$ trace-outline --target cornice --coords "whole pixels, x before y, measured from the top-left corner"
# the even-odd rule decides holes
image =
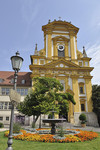
[[[50,69],[58,71],[56,70],[60,71],[58,70],[65,71],[74,71],[74,70],[82,72],[80,71],[84,72],[88,72],[86,71],[90,72],[95,68],[91,67],[86,67],[82,68],[78,67],[80,68],[75,67],[71,67],[67,68],[63,67],[57,67],[50,65],[51,66],[47,65],[29,65],[29,67],[31,71],[37,69],[43,69],[47,70]]]
[[[71,78],[79,78],[79,75],[70,75]]]
[[[94,77],[92,76],[85,76],[82,78],[87,79],[92,79]]]
[[[85,57],[80,58],[83,60],[89,60],[89,61],[93,58]]]
[[[91,71],[95,68],[93,67],[81,67],[80,70],[85,71]]]
[[[42,56],[38,55],[40,56],[36,55],[30,55],[31,58],[42,58],[46,59],[46,56]]]
[[[77,60],[89,60],[89,61],[93,58],[85,57],[80,57],[82,58],[77,58]]]
[[[79,96],[79,98],[86,98],[86,96]]]

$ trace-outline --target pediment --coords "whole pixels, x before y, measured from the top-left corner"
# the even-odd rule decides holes
[[[80,66],[74,63],[67,60],[62,59],[58,59],[60,60],[53,61],[44,65],[45,66],[59,68],[80,68]]]
[[[42,26],[42,30],[45,31],[43,30],[50,29],[55,30],[61,28],[63,29],[61,30],[71,29],[76,31],[77,33],[79,29],[79,28],[71,24],[71,22],[69,22],[58,20],[59,21],[54,20],[56,21],[50,22],[46,25]]]

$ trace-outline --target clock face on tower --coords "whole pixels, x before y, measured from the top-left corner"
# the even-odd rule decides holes
[[[64,57],[65,56],[64,47],[63,45],[58,45],[58,57]]]
[[[64,50],[64,46],[62,45],[58,45],[58,49],[59,51],[63,51]]]

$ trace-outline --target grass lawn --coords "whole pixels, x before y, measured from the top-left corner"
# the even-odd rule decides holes
[[[99,136],[97,139],[91,141],[72,143],[49,143],[35,142],[25,141],[17,140],[13,140],[13,150],[100,150],[100,133]],[[6,150],[7,146],[7,142],[8,138],[6,137],[4,137],[4,132],[0,132],[0,150]]]

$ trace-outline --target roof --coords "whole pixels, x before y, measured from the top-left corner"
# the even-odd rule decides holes
[[[31,76],[30,78],[31,72],[18,72],[17,86],[22,86],[26,87],[27,86],[31,86]],[[11,86],[12,84],[12,87],[14,83],[10,81],[13,81],[14,77],[14,72],[8,71],[0,71],[0,82],[1,80],[0,85],[4,85],[8,86],[6,85]],[[25,83],[23,84],[22,85],[22,80],[25,80]]]
[[[69,30],[75,30],[77,33],[79,30],[79,28],[71,24],[71,22],[64,21],[60,20],[56,21],[58,20],[54,20],[53,22],[49,22],[48,24],[42,26],[42,29],[43,31],[47,29],[53,29],[54,31],[54,28],[58,26],[62,26]]]

